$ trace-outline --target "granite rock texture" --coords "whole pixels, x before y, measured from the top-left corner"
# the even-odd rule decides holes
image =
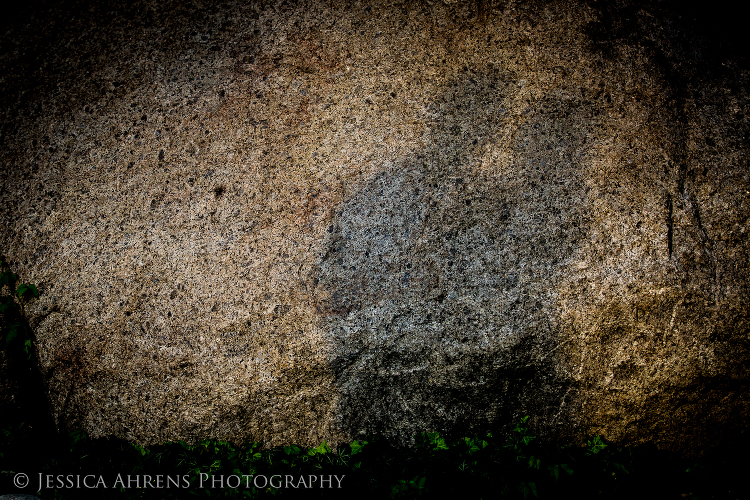
[[[538,435],[572,441],[579,430],[628,444],[650,441],[686,453],[697,453],[748,426],[750,396],[749,278],[748,65],[743,55],[714,40],[696,24],[664,3],[566,2],[246,3],[185,2],[31,4],[16,15],[21,21],[2,28],[1,245],[22,280],[38,283],[42,296],[29,307],[57,425],[146,443],[207,438],[315,445],[323,440],[335,444],[375,431],[403,443],[423,429],[461,435],[530,415]]]

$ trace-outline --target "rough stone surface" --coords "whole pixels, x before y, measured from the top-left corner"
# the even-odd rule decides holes
[[[572,440],[578,429],[622,443],[648,442],[694,454],[747,426],[750,365],[749,292],[748,63],[741,56],[662,3],[560,2],[269,3],[197,1],[104,5],[100,3],[30,6],[17,15],[24,21],[2,28],[2,191],[0,243],[24,281],[37,282],[42,295],[29,309],[58,426],[132,439],[142,444],[210,437],[280,444],[339,443],[375,431],[407,443],[415,432],[469,433],[530,414],[537,434]]]

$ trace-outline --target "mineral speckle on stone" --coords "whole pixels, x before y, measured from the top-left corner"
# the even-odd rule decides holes
[[[29,309],[58,426],[85,429],[94,437],[113,435],[145,444],[207,438],[262,441],[268,445],[340,443],[374,431],[407,443],[415,432],[468,433],[529,415],[539,436],[573,439],[577,428],[626,444],[646,441],[692,453],[747,424],[749,359],[748,332],[748,69],[745,60],[713,43],[671,10],[645,2],[599,5],[595,2],[495,2],[479,16],[474,2],[343,3],[339,2],[163,2],[66,9],[67,4],[28,7],[2,34],[0,213],[0,243],[22,280],[37,283],[42,295]]]

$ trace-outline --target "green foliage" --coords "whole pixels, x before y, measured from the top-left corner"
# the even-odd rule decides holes
[[[409,480],[399,479],[392,487],[390,497],[393,498],[400,498],[404,496],[414,497],[415,496],[421,496],[427,492],[427,488],[425,486],[426,480],[426,476],[421,477],[417,476]]]
[[[569,475],[573,475],[573,470],[566,464],[555,464],[548,466],[548,470],[555,479],[556,482],[559,478],[561,470]]]
[[[528,421],[530,417],[525,415],[515,426],[507,443],[503,446],[514,451],[516,462],[524,461],[528,461],[529,467],[539,468],[538,460],[534,456],[529,454],[530,446],[532,442],[537,437],[530,435],[529,430],[525,425]]]
[[[21,299],[28,299],[32,297],[39,298],[39,292],[34,284],[21,284],[17,289],[17,296]]]
[[[106,490],[106,498],[150,498],[163,500],[189,497],[228,498],[294,497],[313,498],[349,498],[354,495],[376,498],[440,498],[447,497],[484,498],[630,498],[639,496],[669,498],[673,492],[657,485],[689,484],[692,492],[703,490],[705,494],[688,498],[725,498],[717,493],[712,464],[686,463],[655,451],[616,447],[599,436],[588,439],[584,447],[562,446],[543,442],[530,431],[528,417],[515,424],[503,439],[503,432],[491,432],[453,440],[434,432],[418,434],[412,448],[397,448],[376,435],[332,449],[325,441],[310,449],[293,444],[267,449],[258,442],[239,444],[215,440],[205,440],[190,444],[183,441],[148,447],[117,440],[91,440],[82,430],[71,433],[59,447],[34,441],[33,430],[23,423],[2,428],[0,437],[0,476],[0,492],[12,492],[11,475],[20,470],[34,477],[40,474],[101,474],[111,485],[117,474],[185,476],[188,487],[183,489],[111,488]],[[336,475],[344,478],[340,490],[334,480],[332,488],[290,488],[251,482],[256,475],[283,477],[307,478],[311,475]],[[102,490],[42,489],[40,498],[102,498]],[[242,477],[241,485],[224,482],[221,488],[206,487],[207,477]],[[46,453],[21,456],[29,449],[44,449]]]
[[[600,436],[595,436],[594,438],[587,441],[587,450],[586,455],[595,455],[607,448],[607,444],[602,441]]]
[[[642,496],[665,499],[681,493],[683,498],[723,498],[743,497],[743,484],[729,479],[721,483],[714,479],[721,471],[713,462],[688,464],[653,450],[616,447],[599,436],[589,437],[584,447],[562,446],[542,441],[530,430],[530,416],[524,416],[513,427],[452,440],[437,432],[423,432],[415,437],[412,449],[398,448],[379,436],[369,436],[332,449],[325,441],[310,449],[293,444],[268,449],[258,442],[239,444],[208,439],[192,444],[181,441],[148,447],[117,440],[92,440],[82,431],[73,431],[60,443],[45,441],[22,416],[0,415],[0,494],[14,491],[12,476],[20,470],[33,478],[40,474],[100,474],[112,485],[117,474],[180,477],[186,489],[150,489],[146,486],[110,488],[106,491],[57,488],[44,489],[37,494],[42,498],[64,499],[69,498],[175,499],[187,497],[250,498],[270,497],[349,498],[354,495],[376,498],[458,497],[475,498],[626,498]],[[11,272],[5,260],[0,258],[0,341],[8,353],[16,353],[20,359],[30,360],[34,352],[33,335],[23,317],[24,305],[40,295],[36,285],[20,282],[19,276]],[[325,477],[344,477],[342,488],[309,488],[311,476]],[[254,476],[294,478],[291,489],[280,484],[257,484],[250,481]],[[674,491],[653,485],[686,484],[694,494]],[[200,487],[209,476],[222,478],[221,488]],[[229,476],[243,479],[241,485],[222,481]],[[743,477],[744,469],[736,471],[736,477]],[[723,491],[716,484],[727,484]]]
[[[528,498],[529,494],[532,493],[536,497],[538,497],[536,486],[532,480],[528,482],[523,482],[519,485],[518,490],[522,493],[524,498]]]
[[[445,439],[440,436],[438,432],[432,433],[425,433],[423,438],[426,438],[430,445],[433,445],[432,451],[444,450],[448,450],[449,446],[446,444]]]
[[[35,284],[25,283],[18,285],[19,277],[11,271],[7,262],[4,257],[0,257],[0,314],[3,320],[0,326],[0,346],[13,356],[22,356],[29,360],[33,358],[33,335],[24,318],[23,305],[33,298],[39,298],[39,292]]]

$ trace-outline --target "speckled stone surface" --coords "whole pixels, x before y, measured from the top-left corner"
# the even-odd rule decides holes
[[[748,64],[742,55],[723,48],[663,4],[489,2],[478,16],[477,4],[445,1],[388,4],[195,2],[33,4],[2,29],[1,245],[22,280],[37,283],[42,295],[29,309],[57,422],[61,428],[85,428],[93,437],[114,435],[144,444],[205,438],[264,441],[267,445],[337,443],[374,431],[408,444],[411,434],[426,430],[463,434],[509,423],[528,413],[539,436],[573,439],[578,429],[622,443],[652,442],[692,454],[748,425],[750,343],[748,321],[750,182],[748,178]]]

